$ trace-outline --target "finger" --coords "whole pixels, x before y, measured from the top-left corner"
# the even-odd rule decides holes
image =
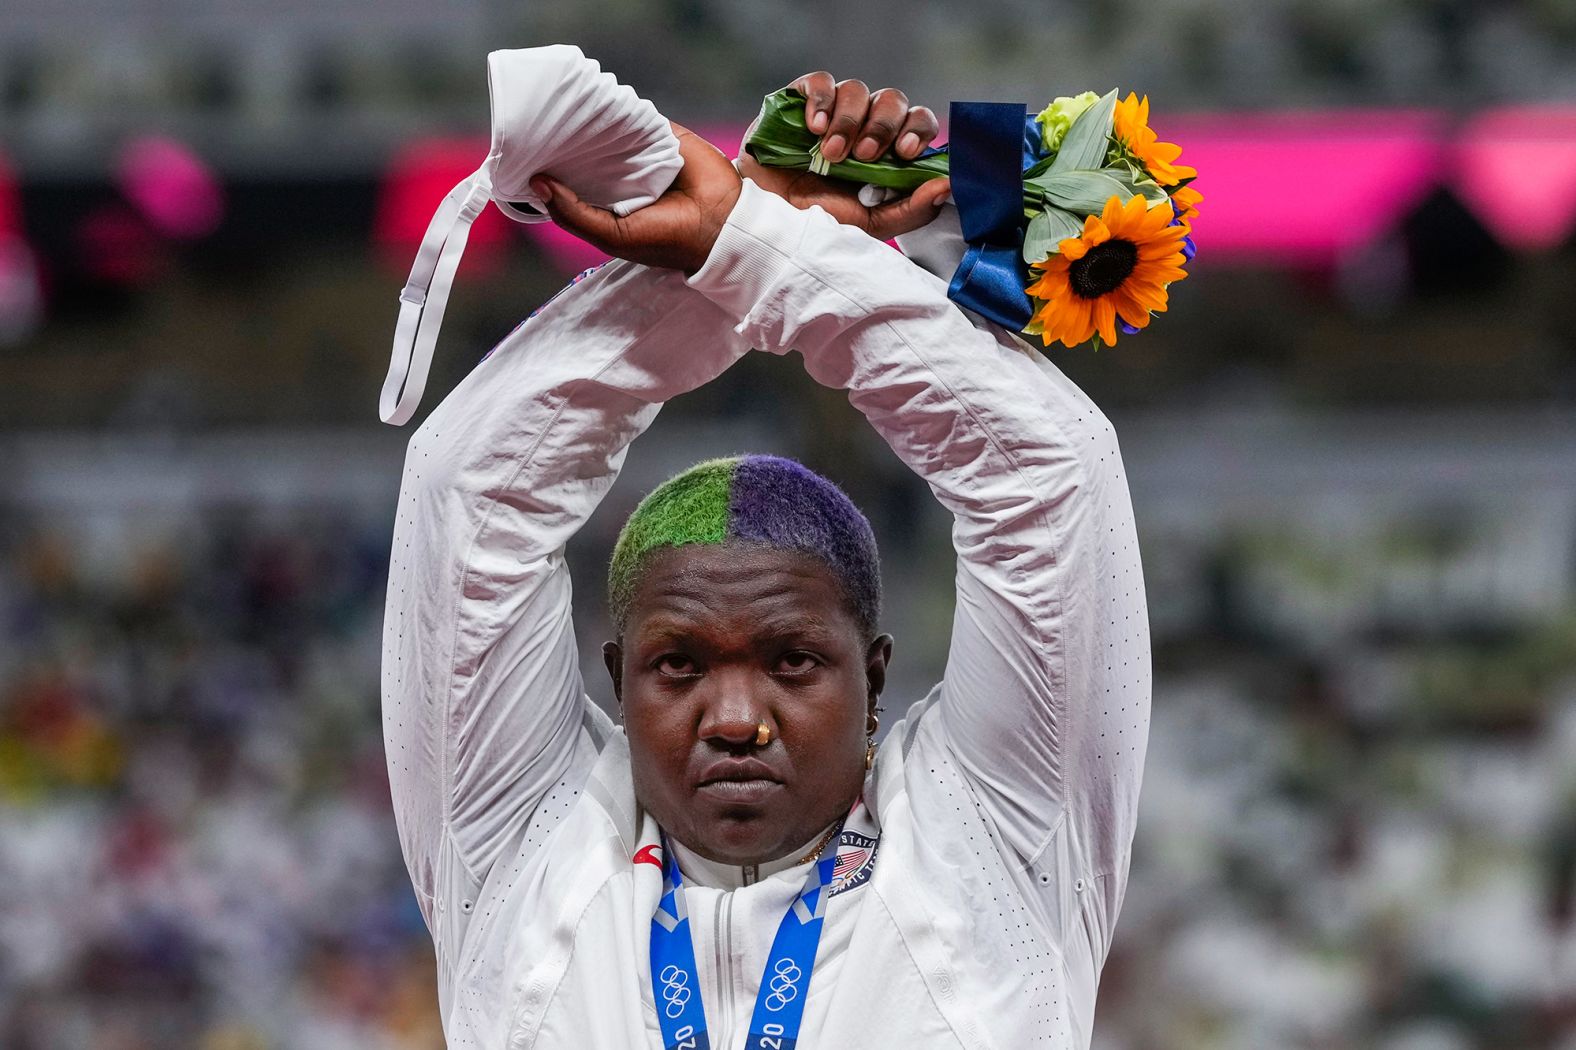
[[[836,97],[826,135],[822,140],[820,152],[827,161],[835,163],[846,159],[858,131],[864,123],[869,109],[870,97],[868,87],[860,80],[846,80],[836,85]]]
[[[873,93],[868,111],[852,154],[859,160],[872,161],[886,153],[892,146],[903,124],[909,107],[907,98],[901,91],[891,88],[885,88]]]
[[[950,189],[950,181],[944,177],[924,183],[908,197],[870,209],[866,230],[874,237],[884,240],[922,228],[936,217]]]
[[[619,218],[611,212],[583,202],[568,186],[545,175],[536,175],[530,181],[532,188],[543,201],[549,214],[558,226],[609,254],[615,254],[623,239]]]
[[[789,86],[806,97],[806,126],[813,134],[822,135],[826,130],[836,98],[836,81],[829,72],[819,71],[804,75]]]
[[[897,138],[896,149],[897,154],[907,160],[916,157],[939,135],[939,121],[932,110],[923,106],[917,106],[909,109]]]

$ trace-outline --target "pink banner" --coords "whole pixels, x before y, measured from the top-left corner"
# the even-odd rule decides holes
[[[1162,122],[1161,139],[1183,145],[1182,161],[1200,171],[1196,186],[1204,196],[1194,238],[1209,260],[1236,260],[1325,265],[1395,226],[1441,177],[1441,118],[1425,112],[1297,112],[1186,117]]]
[[[1465,128],[1452,148],[1449,180],[1463,198],[1505,244],[1525,250],[1546,250],[1564,243],[1576,222],[1576,108],[1526,108],[1496,110],[1476,116]]]

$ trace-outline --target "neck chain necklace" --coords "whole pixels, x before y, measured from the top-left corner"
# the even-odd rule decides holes
[[[796,861],[796,865],[805,863],[818,858],[835,833],[841,828],[841,821],[830,826],[823,836],[802,856]]]
[[[794,862],[794,866],[806,863],[818,858],[839,828],[841,824],[834,824],[823,835],[808,851]],[[741,865],[742,884],[746,886],[754,885],[760,880],[759,864]]]

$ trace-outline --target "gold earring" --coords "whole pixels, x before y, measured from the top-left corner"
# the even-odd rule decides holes
[[[764,746],[770,741],[771,732],[764,720],[758,724],[755,742],[757,746]]]
[[[873,766],[876,749],[873,739],[874,733],[879,730],[879,714],[872,712],[868,715],[867,728],[867,747],[865,755],[865,767],[868,772]]]

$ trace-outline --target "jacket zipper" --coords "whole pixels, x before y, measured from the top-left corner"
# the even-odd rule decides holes
[[[718,1006],[714,1045],[723,1050],[731,1044],[733,985],[731,934],[732,893],[724,892],[719,894],[714,919],[714,941],[716,957],[715,969],[719,985],[717,1000]]]

